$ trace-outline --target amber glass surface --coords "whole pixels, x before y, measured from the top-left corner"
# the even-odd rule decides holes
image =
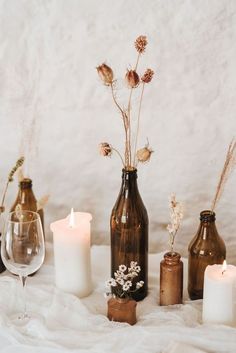
[[[136,308],[137,304],[135,300],[130,299],[110,298],[108,302],[108,308],[107,317],[108,317],[110,321],[123,322],[125,322],[131,325],[133,325],[137,322],[136,315]]]
[[[19,204],[22,206],[22,210],[27,210],[35,212],[37,212],[40,216],[42,224],[43,230],[44,232],[44,216],[43,211],[42,209],[38,211],[37,210],[37,201],[33,192],[32,185],[32,180],[28,178],[24,178],[19,184],[19,189],[17,197],[12,207],[11,208],[11,212],[15,211],[17,205]]]
[[[189,296],[192,300],[201,299],[203,298],[203,294],[204,272],[207,266],[208,265],[219,264],[223,263],[226,256],[226,249],[225,244],[223,240],[219,235],[215,223],[215,213],[207,210],[200,213],[200,225],[198,229],[197,233],[190,243],[189,246],[188,269],[188,288]]]
[[[6,270],[6,268],[2,261],[1,254],[0,255],[0,273],[1,273]],[[0,233],[0,238],[1,236],[1,231]],[[1,245],[1,240],[0,242],[0,247]]]
[[[138,190],[137,181],[137,170],[128,171],[123,169],[122,179],[122,183],[119,195],[112,212],[110,221],[111,239],[111,275],[114,276],[114,272],[118,269],[119,265],[124,264],[129,267],[131,261],[136,261],[141,268],[141,271],[135,281],[144,281],[144,286],[134,293],[132,293],[132,298],[138,301],[145,298],[147,294],[148,282],[148,215]]]
[[[161,306],[178,304],[182,304],[183,288],[183,263],[181,260],[181,255],[175,252],[169,252],[164,255],[164,259],[160,262],[160,304]]]

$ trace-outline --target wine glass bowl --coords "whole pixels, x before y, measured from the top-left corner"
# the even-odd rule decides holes
[[[44,237],[40,217],[38,213],[29,211],[18,210],[10,213],[6,222],[5,225],[2,237],[1,254],[3,262],[7,269],[12,273],[19,276],[24,290],[27,276],[37,271],[43,265],[45,254],[45,250]],[[26,312],[26,305],[25,307],[23,315],[18,318],[30,318]]]

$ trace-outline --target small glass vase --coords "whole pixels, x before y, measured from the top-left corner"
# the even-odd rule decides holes
[[[200,212],[200,224],[197,233],[190,243],[189,246],[188,269],[188,291],[190,299],[193,300],[202,299],[203,295],[204,273],[207,266],[215,264],[222,264],[226,256],[226,249],[225,244],[223,240],[219,235],[215,223],[215,213],[209,210]]]
[[[171,251],[164,254],[164,258],[160,264],[160,305],[163,306],[179,304],[182,304],[183,290],[183,263],[181,260],[181,255],[176,252]]]
[[[111,277],[118,270],[119,265],[123,264],[129,267],[131,261],[135,261],[140,266],[141,270],[139,274],[133,282],[134,290],[136,282],[143,281],[145,285],[131,294],[132,298],[137,301],[144,299],[147,295],[148,283],[148,215],[139,192],[137,182],[137,169],[129,170],[123,169],[122,178],[122,182],[120,192],[112,211],[110,221],[111,243]]]
[[[132,325],[136,324],[137,321],[136,316],[136,310],[137,302],[134,300],[130,298],[121,298],[115,297],[117,298],[112,298],[108,300],[108,307],[107,316],[110,321],[113,321],[125,323]]]

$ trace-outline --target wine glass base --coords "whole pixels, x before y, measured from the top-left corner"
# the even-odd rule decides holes
[[[42,320],[42,317],[36,313],[28,312],[25,314],[21,313],[17,313],[10,316],[9,319],[11,323],[12,324],[18,326],[25,326],[29,321],[34,320]]]

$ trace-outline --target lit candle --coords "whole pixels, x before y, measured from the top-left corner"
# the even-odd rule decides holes
[[[207,266],[204,276],[203,306],[203,322],[208,323],[224,324],[229,325],[234,325],[236,322],[236,318],[235,316],[236,312],[235,308],[236,292],[236,267],[231,265],[227,265],[225,260],[223,265],[215,265]]]
[[[92,289],[91,271],[90,248],[90,222],[92,218],[91,214],[87,213],[77,212],[74,213],[73,208],[70,215],[66,218],[52,223],[50,227],[53,233],[54,254],[55,276],[56,286],[64,291],[76,295],[81,298],[90,294]]]

